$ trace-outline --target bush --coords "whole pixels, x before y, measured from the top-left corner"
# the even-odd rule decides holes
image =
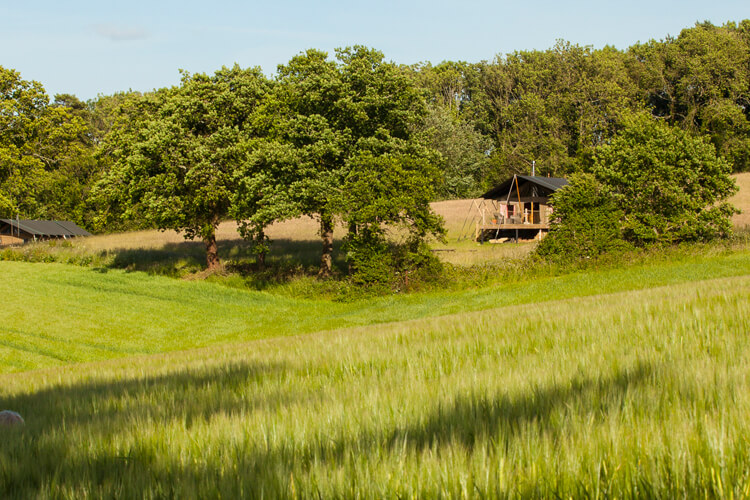
[[[646,114],[635,114],[625,117],[623,131],[609,143],[597,149],[590,166],[591,173],[571,177],[570,184],[554,194],[552,202],[557,220],[553,222],[549,235],[539,247],[538,254],[550,258],[589,257],[634,246],[640,247],[656,243],[706,241],[731,235],[731,217],[737,210],[725,200],[738,189],[730,176],[731,166],[716,154],[714,147],[702,137],[697,137]]]
[[[631,246],[623,239],[621,227],[624,212],[618,208],[610,192],[590,174],[579,174],[571,177],[568,185],[556,192],[553,201],[555,211],[549,234],[539,245],[537,253],[542,256],[559,259],[567,259],[585,257],[592,257],[608,252],[625,250]]]
[[[389,242],[379,231],[367,230],[373,228],[365,228],[357,233],[348,235],[344,248],[347,252],[347,260],[351,268],[350,280],[357,285],[363,285],[376,288],[380,287],[398,290],[408,288],[419,282],[439,277],[442,271],[440,260],[432,254],[427,244],[419,240],[411,240],[404,243]]]

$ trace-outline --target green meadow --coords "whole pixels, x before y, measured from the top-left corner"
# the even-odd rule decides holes
[[[727,252],[702,257],[675,254],[674,259],[549,277],[531,277],[524,280],[498,282],[489,287],[394,295],[346,301],[300,299],[263,292],[243,290],[203,281],[185,281],[133,272],[85,268],[55,264],[38,264],[0,261],[0,296],[4,297],[4,319],[0,325],[0,372],[20,371],[141,354],[148,354],[375,324],[386,324],[422,318],[535,303],[541,307],[544,302],[580,296],[595,295],[723,277],[750,274],[750,251]]]
[[[737,498],[750,496],[750,300],[750,251],[737,250],[683,252],[630,265],[601,267],[548,277],[531,275],[491,286],[339,301],[302,299],[229,287],[223,284],[57,264],[1,262],[3,298],[0,406],[20,412],[27,422],[22,428],[0,429],[0,498],[534,498],[694,497]]]

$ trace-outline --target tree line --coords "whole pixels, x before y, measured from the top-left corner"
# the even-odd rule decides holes
[[[215,226],[223,219],[236,218],[244,237],[253,242],[261,266],[269,244],[264,231],[272,222],[306,214],[319,219],[322,243],[321,274],[331,273],[332,229],[336,220],[348,227],[346,252],[351,268],[376,277],[384,260],[400,267],[424,258],[423,243],[428,236],[441,234],[440,223],[426,203],[432,200],[475,196],[513,173],[528,173],[533,162],[541,175],[567,176],[596,170],[603,147],[613,144],[638,114],[708,143],[733,172],[750,171],[750,20],[718,26],[702,22],[676,36],[637,44],[625,50],[584,47],[561,41],[548,50],[519,51],[479,63],[451,62],[402,66],[387,62],[379,51],[362,47],[339,49],[333,58],[315,49],[300,54],[281,67],[273,79],[256,69],[222,68],[212,75],[183,73],[180,85],[147,93],[125,92],[84,102],[71,95],[56,95],[51,103],[40,83],[26,81],[14,70],[0,68],[0,216],[71,219],[98,231],[140,227],[174,228],[206,242],[208,268],[219,266],[215,240]],[[400,225],[401,244],[394,246],[388,231]]]

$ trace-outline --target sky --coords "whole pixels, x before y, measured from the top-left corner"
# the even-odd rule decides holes
[[[71,93],[84,100],[127,90],[147,91],[179,83],[181,70],[212,73],[223,66],[259,67],[271,77],[278,66],[309,47],[331,52],[338,47],[365,45],[382,51],[386,59],[402,64],[456,60],[476,62],[519,50],[550,49],[558,39],[599,48],[609,44],[623,50],[636,43],[678,35],[681,30],[706,20],[718,25],[750,18],[750,0],[633,0],[627,1],[593,0],[464,0],[460,2],[417,0],[351,1],[335,0],[306,1],[152,0],[85,1],[41,0],[30,2],[0,0],[0,66],[20,71],[22,79],[41,81],[48,94]]]

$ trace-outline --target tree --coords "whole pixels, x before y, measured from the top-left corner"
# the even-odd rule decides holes
[[[482,179],[488,165],[488,154],[492,146],[490,139],[482,135],[469,123],[453,115],[444,107],[437,105],[430,105],[422,125],[418,133],[421,141],[428,147],[440,153],[440,157],[437,161],[439,185],[435,191],[437,196],[442,199],[471,198],[479,195],[483,186]]]
[[[654,115],[665,118],[670,124],[679,126],[693,133],[699,133],[709,137],[719,153],[732,163],[734,171],[743,171],[750,168],[750,71],[750,40],[745,29],[747,20],[738,26],[731,23],[719,28],[707,22],[682,31],[678,37],[635,45],[629,51],[639,61],[632,69],[634,78],[638,83],[643,97]]]
[[[299,152],[293,145],[267,137],[263,137],[253,142],[248,159],[237,170],[235,176],[235,188],[232,201],[231,214],[238,222],[240,234],[246,239],[252,242],[259,270],[263,270],[265,266],[265,257],[269,249],[269,242],[264,230],[272,223],[294,217],[300,214],[295,195],[296,184],[295,180],[299,179],[301,159]]]
[[[482,98],[480,102],[483,109],[486,123],[483,128],[494,137],[495,146],[491,159],[489,184],[516,173],[528,173],[532,162],[536,161],[538,173],[561,176],[577,171],[579,158],[589,156],[597,146],[606,142],[616,133],[622,112],[639,107],[636,89],[627,70],[632,57],[609,47],[597,50],[560,41],[553,48],[545,51],[523,51],[496,58],[494,62],[483,67],[481,74]]]
[[[310,50],[293,58],[288,64],[280,67],[272,108],[274,136],[276,140],[292,145],[297,151],[298,170],[289,185],[300,213],[318,217],[323,245],[320,274],[327,277],[332,270],[333,230],[336,217],[346,219],[351,207],[343,203],[342,188],[352,170],[357,168],[356,159],[367,153],[375,157],[389,154],[410,155],[420,154],[414,135],[415,125],[425,113],[423,96],[405,71],[393,64],[384,61],[382,53],[368,48],[359,46],[336,50],[336,61],[330,61],[324,51]]]
[[[236,170],[247,161],[249,145],[254,135],[254,112],[267,90],[268,84],[259,69],[241,69],[236,65],[232,68],[223,68],[211,76],[184,72],[180,86],[162,90],[148,97],[145,106],[148,115],[132,127],[117,128],[108,138],[106,148],[112,151],[114,165],[98,187],[102,195],[123,210],[120,216],[129,219],[143,218],[162,230],[171,229],[182,232],[187,239],[200,238],[206,246],[207,269],[211,271],[221,268],[216,241],[216,229],[220,221],[229,215]]]
[[[702,137],[693,135],[645,112],[625,116],[623,129],[610,143],[599,147],[595,152],[589,173],[572,176],[569,184],[553,195],[554,216],[549,235],[539,246],[538,253],[548,258],[589,257],[634,245],[641,246],[656,243],[670,243],[680,241],[704,241],[729,235],[732,228],[730,218],[736,210],[725,200],[738,189],[729,174],[731,170],[727,161],[716,155],[713,145]]]
[[[83,202],[83,194],[75,192],[79,183],[88,181],[87,163],[90,159],[90,146],[86,142],[87,127],[83,119],[63,102],[51,106],[42,85],[37,82],[23,80],[17,71],[0,67],[0,214],[9,217],[19,213],[27,217],[73,218],[81,223],[78,210]]]
[[[624,119],[624,128],[612,142],[599,148],[595,155],[592,171],[596,178],[609,189],[616,204],[623,212],[622,230],[625,239],[637,244],[661,242],[707,240],[728,235],[732,232],[730,218],[736,210],[725,200],[738,189],[730,175],[731,167],[725,159],[717,155],[712,144],[702,137],[691,134],[644,113],[637,113]]]
[[[415,155],[399,154],[387,154],[376,156],[369,152],[364,152],[351,159],[349,171],[340,195],[340,202],[345,209],[343,219],[351,229],[345,243],[347,259],[352,269],[355,280],[362,283],[386,283],[394,271],[399,272],[415,270],[434,259],[424,244],[427,236],[441,237],[445,233],[441,218],[430,209],[429,202],[434,196],[435,181],[439,175],[434,166],[426,159]]]

